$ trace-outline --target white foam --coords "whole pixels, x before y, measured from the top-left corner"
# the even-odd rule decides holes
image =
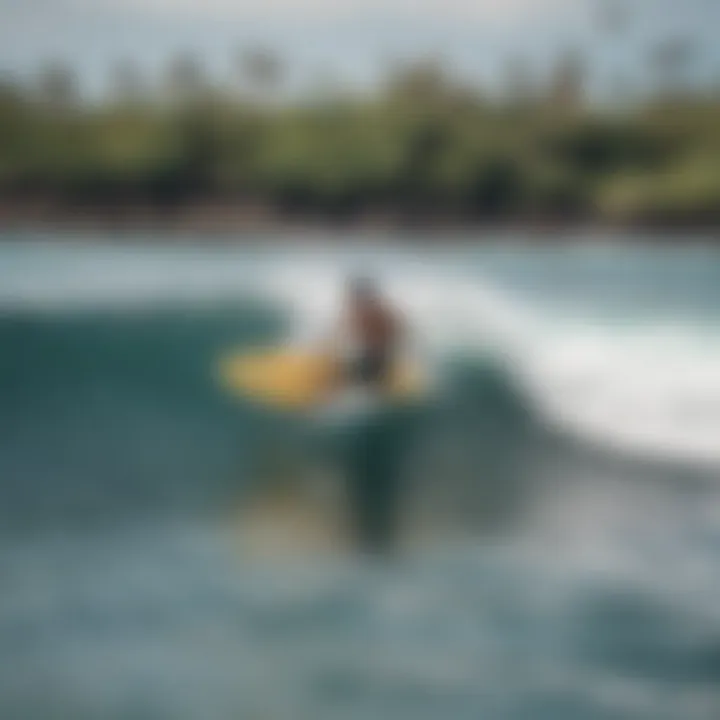
[[[417,345],[427,351],[444,354],[465,350],[477,351],[491,346],[512,347],[525,344],[535,328],[534,321],[486,283],[426,264],[405,260],[400,264],[384,262],[383,269],[374,273],[383,291],[407,319]],[[295,317],[295,341],[302,342],[320,337],[331,325],[341,303],[344,283],[349,268],[337,262],[312,260],[306,263],[297,262],[271,270],[264,289],[292,306]]]
[[[545,413],[556,425],[571,433],[624,450],[646,453],[659,458],[720,463],[720,342],[708,338],[708,330],[696,329],[686,324],[668,323],[661,325],[607,330],[583,328],[568,329],[544,341],[524,368],[527,385]]]
[[[642,322],[610,327],[584,320],[569,323],[564,317],[542,317],[519,305],[488,282],[417,264],[387,271],[387,289],[394,302],[407,314],[424,350],[444,357],[459,352],[502,352],[526,389],[537,411],[555,429],[603,446],[660,459],[720,464],[720,338],[712,340],[712,330],[686,321]],[[299,342],[313,337],[325,326],[338,304],[344,271],[335,264],[311,264],[299,271],[297,267],[276,271],[274,288],[297,312]]]

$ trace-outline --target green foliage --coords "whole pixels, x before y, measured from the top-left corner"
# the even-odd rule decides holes
[[[671,222],[720,221],[720,154],[684,159],[659,173],[627,175],[615,178],[612,183],[608,183],[599,195],[602,210],[606,215],[621,220],[629,220]]]
[[[189,65],[176,67],[176,84],[198,89],[183,100],[87,105],[73,99],[67,80],[56,72],[46,90],[53,103],[7,83],[0,86],[0,191],[6,196],[50,196],[71,202],[173,204],[217,198],[238,203],[259,201],[280,212],[340,215],[379,210],[422,216],[428,213],[460,218],[589,217],[617,220],[684,220],[717,217],[720,206],[720,104],[709,102],[650,106],[623,117],[537,99],[518,105],[494,104],[448,78],[436,64],[399,69],[374,96],[281,105],[263,100],[233,97],[201,87],[203,78]],[[276,70],[259,55],[249,67],[257,84],[271,85]]]

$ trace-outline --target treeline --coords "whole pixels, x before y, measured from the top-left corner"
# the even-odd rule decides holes
[[[329,91],[298,100],[280,99],[271,92],[276,70],[269,58],[255,57],[254,85],[242,94],[211,85],[189,62],[177,66],[170,89],[141,93],[129,73],[120,78],[123,91],[102,102],[82,100],[69,73],[58,68],[48,73],[41,89],[8,80],[0,88],[0,204],[6,208],[43,200],[68,210],[147,208],[165,214],[203,202],[231,208],[263,208],[276,217],[324,217],[350,220],[370,215],[409,221],[429,218],[469,220],[597,220],[627,223],[708,223],[720,220],[720,102],[708,96],[670,95],[627,109],[591,106],[584,97],[582,73],[569,59],[542,92],[528,92],[517,75],[515,87],[492,99],[452,77],[435,63],[419,63],[399,69],[371,93],[351,96]]]

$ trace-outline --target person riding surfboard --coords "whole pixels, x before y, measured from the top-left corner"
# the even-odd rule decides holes
[[[397,310],[390,304],[373,281],[366,277],[351,277],[348,282],[345,294],[345,304],[337,327],[331,337],[333,352],[341,367],[338,381],[339,385],[379,388],[386,385],[396,362],[405,331],[404,325]]]
[[[426,395],[428,387],[428,377],[419,356],[410,345],[408,332],[400,312],[384,296],[373,282],[365,278],[351,278],[347,283],[339,310],[335,310],[337,317],[330,326],[326,325],[320,335],[305,336],[300,343],[249,352],[236,353],[222,358],[218,368],[223,384],[233,392],[249,400],[290,412],[300,411],[324,417],[363,407],[365,399],[389,408],[413,402]]]

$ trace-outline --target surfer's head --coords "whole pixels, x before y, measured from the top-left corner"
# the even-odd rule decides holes
[[[348,281],[348,294],[353,301],[364,302],[376,300],[379,296],[379,290],[372,278],[365,276],[351,276]]]

